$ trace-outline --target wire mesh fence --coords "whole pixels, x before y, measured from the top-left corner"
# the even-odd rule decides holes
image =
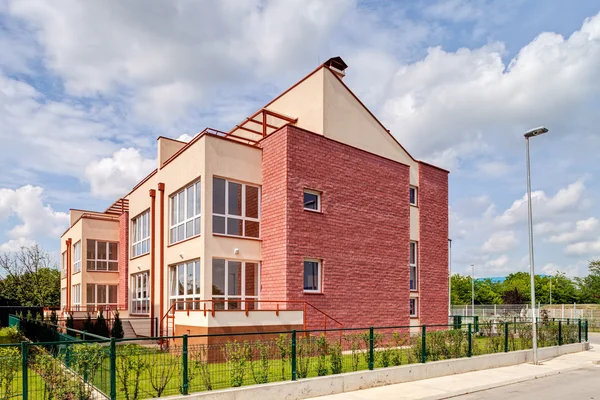
[[[106,339],[88,336],[86,342],[64,333],[69,339],[50,342],[27,342],[0,345],[0,398],[48,399],[144,399],[274,382],[295,380],[358,371],[528,349],[532,348],[532,323],[513,319],[479,321],[476,330],[474,322],[444,325],[381,327],[281,332],[261,334],[184,335],[175,337],[155,338],[151,341],[140,339]],[[587,341],[587,321],[578,320],[544,319],[538,323],[538,346],[543,347]]]

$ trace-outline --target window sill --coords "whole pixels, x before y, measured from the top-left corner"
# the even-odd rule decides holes
[[[411,207],[418,208],[418,204],[410,204]]]
[[[303,294],[308,295],[324,295],[324,293],[320,291],[303,291]]]
[[[81,273],[81,271],[75,271],[77,272],[73,272],[72,275],[75,275]]]
[[[262,239],[260,238],[249,237],[233,235],[222,234],[220,233],[214,233],[214,231],[212,235],[218,237],[224,237],[236,239],[240,239],[258,241],[262,241]]]
[[[86,270],[86,272],[91,273],[116,273],[120,272],[118,270],[116,271],[112,271],[96,270]]]
[[[418,315],[414,316],[415,315],[411,315],[410,318],[411,319],[419,319]]]
[[[201,235],[199,234],[186,239],[181,240],[167,245],[167,248],[172,247],[185,242],[195,239],[200,237]]]
[[[149,317],[150,314],[148,313],[131,313],[128,315],[132,316],[139,317]]]
[[[410,292],[413,293],[418,293],[419,292],[418,289],[410,289]]]
[[[142,254],[131,258],[129,259],[130,261],[146,256],[150,254],[150,252],[149,252]]]
[[[316,210],[304,208],[303,207],[303,211],[305,211],[317,214],[323,214],[323,211],[321,210]]]

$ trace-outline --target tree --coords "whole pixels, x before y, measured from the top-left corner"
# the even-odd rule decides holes
[[[84,321],[81,330],[88,333],[95,333],[95,328],[91,318],[91,315],[88,311],[86,319]]]
[[[113,323],[113,325],[111,331],[111,337],[116,338],[123,338],[124,336],[123,326],[119,316],[119,312],[117,310],[115,313],[115,317]]]
[[[0,291],[5,300],[18,305],[29,306],[60,306],[60,272],[55,261],[49,254],[36,244],[30,247],[22,246],[20,251],[0,254],[0,270],[5,276],[0,285]]]
[[[457,305],[471,304],[471,278],[468,276],[463,276],[459,274],[455,274],[451,276],[451,298],[452,304]]]
[[[590,262],[589,267],[589,275],[583,278],[575,278],[577,287],[579,290],[579,303],[600,303],[600,260],[595,260]]]
[[[109,330],[106,321],[104,317],[101,309],[97,317],[94,328],[95,334],[104,337],[108,338],[109,336]]]

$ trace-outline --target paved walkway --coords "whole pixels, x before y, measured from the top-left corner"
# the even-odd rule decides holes
[[[487,370],[473,372],[392,385],[315,398],[312,400],[356,400],[415,399],[445,399],[465,394],[553,375],[588,367],[600,363],[600,344],[592,345],[590,351],[564,355],[553,359],[542,361],[541,365],[524,364]],[[590,337],[590,341],[598,343],[594,338]]]

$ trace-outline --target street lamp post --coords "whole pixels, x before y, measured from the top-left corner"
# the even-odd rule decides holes
[[[526,142],[526,156],[527,178],[528,215],[529,239],[530,278],[531,292],[532,327],[532,333],[533,355],[534,365],[538,365],[537,342],[537,323],[535,305],[534,261],[533,238],[532,208],[531,193],[530,164],[529,138],[549,132],[547,128],[543,126],[526,131],[524,135]]]
[[[472,280],[471,278],[472,284],[472,316],[474,316],[474,298],[475,300],[474,291],[475,273],[475,268],[474,264],[471,265],[472,269]]]

